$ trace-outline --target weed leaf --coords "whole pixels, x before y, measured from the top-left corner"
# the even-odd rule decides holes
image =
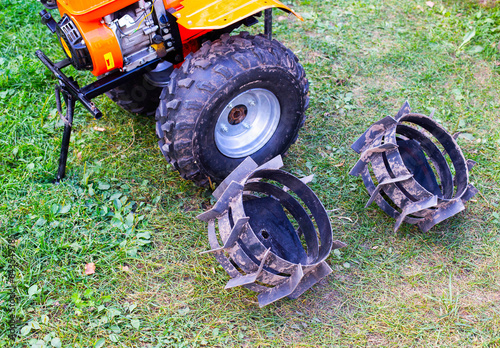
[[[71,204],[70,204],[63,206],[58,213],[60,214],[64,214],[68,213],[71,209]]]
[[[28,290],[28,294],[30,298],[34,296],[38,292],[38,288],[36,284],[34,285],[32,285]]]
[[[21,336],[26,336],[30,333],[31,329],[31,325],[29,324],[27,325],[23,327],[22,327],[20,332]]]
[[[111,186],[107,183],[103,182],[99,182],[98,185],[98,187],[99,189],[104,191],[109,189]]]
[[[104,338],[100,338],[94,345],[94,348],[102,348],[105,344],[105,340]]]
[[[464,38],[462,43],[461,44],[458,48],[457,50],[459,50],[463,47],[468,43],[472,40],[471,39],[475,37],[476,31],[474,28],[473,30],[467,33]]]
[[[140,327],[140,320],[138,319],[132,319],[131,322],[132,327],[136,328],[134,329],[139,329]]]
[[[60,348],[62,347],[62,343],[60,339],[56,337],[51,340],[51,343],[52,347],[56,348]]]

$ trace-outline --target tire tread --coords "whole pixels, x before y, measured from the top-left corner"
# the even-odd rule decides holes
[[[224,34],[217,40],[204,42],[200,50],[189,55],[181,67],[172,73],[170,82],[161,95],[160,105],[157,112],[160,125],[159,129],[163,131],[163,144],[162,151],[167,159],[179,172],[184,179],[192,180],[197,186],[204,186],[216,180],[207,173],[197,159],[193,145],[193,140],[196,136],[195,126],[198,119],[197,116],[217,90],[220,85],[230,80],[237,74],[254,66],[268,66],[273,67],[279,65],[287,69],[299,83],[299,87],[303,94],[301,103],[303,110],[300,120],[289,143],[283,152],[287,151],[289,146],[295,142],[298,136],[298,132],[306,120],[305,111],[309,103],[308,96],[308,82],[303,68],[293,52],[276,40],[269,41],[262,35],[252,36],[245,31],[236,36]],[[205,78],[210,75],[214,81]],[[236,62],[228,65],[228,60]],[[194,84],[196,88],[189,88]]]

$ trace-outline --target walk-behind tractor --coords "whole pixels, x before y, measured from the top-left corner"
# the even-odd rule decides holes
[[[135,113],[155,115],[160,149],[164,156],[180,173],[182,177],[202,186],[211,182],[220,182],[249,155],[259,165],[285,152],[296,139],[300,128],[303,124],[308,103],[308,82],[295,54],[272,38],[272,8],[278,8],[301,17],[277,0],[196,1],[192,0],[41,0],[46,9],[41,12],[42,21],[57,36],[67,58],[55,64],[39,50],[35,53],[60,81],[55,90],[58,109],[62,113],[61,94],[66,105],[65,124],[57,180],[64,178],[75,103],[79,100],[97,119],[103,115],[91,100],[104,93],[125,110]],[[95,82],[83,87],[61,71],[70,65],[79,70],[88,70],[98,78]],[[245,32],[230,36],[231,32],[243,25],[248,26],[257,23],[259,17],[264,18],[264,34],[253,36]],[[47,10],[58,9],[61,19],[57,22]]]
[[[272,38],[272,8],[276,7],[299,16],[277,0],[196,1],[192,0],[41,0],[47,9],[58,9],[61,19],[57,22],[46,9],[41,12],[42,21],[57,35],[67,58],[55,64],[39,50],[36,55],[57,76],[56,97],[58,112],[62,114],[62,96],[66,107],[64,132],[56,182],[64,178],[75,105],[78,100],[97,118],[103,116],[91,99],[105,93],[122,108],[130,112],[155,115],[160,150],[181,175],[201,186],[214,182],[220,183],[213,194],[217,199],[216,205],[197,217],[208,223],[209,250],[231,277],[225,288],[240,286],[259,292],[259,304],[263,306],[285,297],[296,298],[333,271],[325,261],[332,249],[346,247],[342,241],[334,241],[328,214],[319,199],[306,184],[310,178],[299,179],[279,169],[282,165],[281,157],[294,142],[303,123],[308,102],[308,83],[303,68],[291,51]],[[454,138],[429,117],[410,112],[409,104],[405,103],[395,118],[387,117],[372,125],[352,146],[362,156],[350,174],[361,176],[371,196],[367,205],[375,202],[396,221],[396,231],[403,221],[416,224],[424,231],[465,208],[463,204],[478,191],[468,181],[468,172],[474,162],[466,161]],[[98,78],[95,82],[83,87],[60,71],[70,65],[79,70],[89,70]],[[232,31],[244,25],[252,25],[264,16],[264,34],[253,36],[245,32],[230,36]]]

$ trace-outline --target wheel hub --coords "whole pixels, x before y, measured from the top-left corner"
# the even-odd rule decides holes
[[[240,123],[246,118],[248,111],[247,107],[244,105],[238,105],[231,110],[228,116],[228,122],[232,125],[236,125]]]
[[[279,102],[274,93],[266,89],[260,88],[256,88],[242,92],[230,101],[219,115],[214,132],[215,143],[219,151],[226,156],[232,158],[239,158],[248,156],[260,150],[273,136],[278,126],[280,120],[281,110]]]

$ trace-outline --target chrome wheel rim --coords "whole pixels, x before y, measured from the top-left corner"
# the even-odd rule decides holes
[[[219,151],[226,156],[232,158],[239,158],[248,156],[260,150],[271,138],[276,130],[280,120],[281,111],[279,102],[275,94],[266,89],[258,88],[254,88],[241,93],[230,101],[219,115],[215,128],[215,139],[216,145]]]

